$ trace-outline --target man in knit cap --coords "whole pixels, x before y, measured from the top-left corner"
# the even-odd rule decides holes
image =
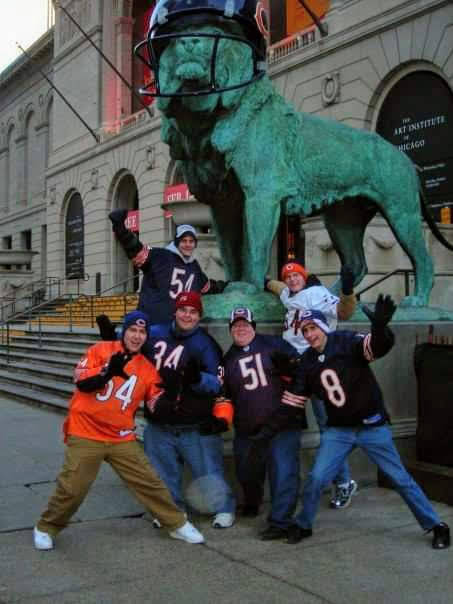
[[[34,530],[34,542],[36,549],[43,550],[53,549],[55,536],[66,526],[84,500],[99,471],[102,462],[107,461],[123,480],[141,503],[152,513],[169,532],[170,536],[191,543],[202,543],[204,539],[200,532],[186,520],[186,516],[174,503],[168,490],[146,458],[141,448],[136,442],[134,416],[143,399],[147,409],[152,410],[163,393],[159,386],[161,380],[156,370],[141,352],[148,337],[149,321],[147,315],[138,310],[125,315],[121,340],[100,342],[91,347],[77,365],[74,374],[76,389],[69,406],[69,411],[63,427],[64,438],[67,446],[64,465],[57,479],[57,487]]]

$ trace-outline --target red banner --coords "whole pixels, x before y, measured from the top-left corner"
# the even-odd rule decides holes
[[[164,204],[176,201],[186,201],[192,198],[192,196],[186,183],[182,183],[177,185],[167,186],[164,190],[164,198],[163,202]]]

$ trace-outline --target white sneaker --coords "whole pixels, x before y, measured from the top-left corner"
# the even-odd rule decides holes
[[[173,531],[169,532],[170,537],[182,540],[188,543],[195,544],[204,543],[204,537],[190,522],[186,521],[184,525],[177,529]]]
[[[54,543],[52,537],[48,533],[40,531],[34,526],[33,533],[34,545],[37,550],[50,550],[54,548]]]
[[[212,526],[219,529],[231,527],[235,521],[235,513],[224,513],[217,513],[214,517],[212,522]]]

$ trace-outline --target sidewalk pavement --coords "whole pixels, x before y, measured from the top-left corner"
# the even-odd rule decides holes
[[[430,548],[431,536],[423,534],[406,506],[395,492],[371,486],[360,490],[350,507],[340,511],[328,509],[327,500],[322,503],[313,537],[294,546],[281,542],[262,542],[255,536],[265,521],[265,513],[257,519],[239,519],[232,529],[216,530],[211,528],[209,518],[203,517],[193,519],[206,537],[206,545],[191,545],[170,539],[163,530],[156,530],[142,516],[143,510],[106,464],[72,524],[57,537],[55,550],[42,553],[33,549],[31,530],[54,487],[55,478],[63,460],[63,447],[60,436],[61,415],[1,398],[0,477],[0,603],[86,603],[233,604],[316,603],[345,604],[445,604],[453,602],[453,549],[436,551]],[[435,503],[442,518],[453,525],[453,507]]]

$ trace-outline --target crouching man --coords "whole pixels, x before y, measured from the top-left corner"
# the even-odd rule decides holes
[[[387,326],[396,308],[391,298],[379,295],[374,313],[364,308],[372,324],[371,332],[365,335],[348,331],[335,331],[331,333],[323,313],[315,310],[306,311],[301,318],[302,332],[310,347],[303,355],[294,382],[283,397],[287,404],[304,406],[304,398],[314,394],[325,402],[328,419],[327,430],[321,435],[321,443],[312,469],[305,484],[303,495],[303,506],[288,533],[288,543],[294,544],[312,535],[312,528],[323,489],[332,479],[347,456],[356,447],[362,448],[371,460],[388,476],[422,528],[427,532],[433,532],[432,547],[436,549],[448,548],[450,544],[450,528],[443,523],[422,490],[405,469],[394,444],[388,423],[389,417],[385,408],[382,394],[375,377],[369,366],[370,361],[385,355],[393,346],[395,336]]]
[[[121,340],[110,342],[101,342],[90,347],[75,369],[74,378],[76,390],[70,402],[69,411],[63,427],[65,441],[67,445],[63,467],[57,479],[56,489],[34,530],[34,544],[37,550],[48,550],[54,548],[54,538],[68,523],[83,501],[96,477],[103,461],[107,461],[127,485],[137,498],[168,531],[171,537],[191,543],[202,543],[204,539],[201,533],[187,520],[185,515],[174,503],[168,490],[160,479],[136,441],[134,417],[141,401],[152,410],[162,392],[158,386],[161,380],[155,368],[140,352],[147,339],[149,320],[146,314],[135,310],[125,316]]]

